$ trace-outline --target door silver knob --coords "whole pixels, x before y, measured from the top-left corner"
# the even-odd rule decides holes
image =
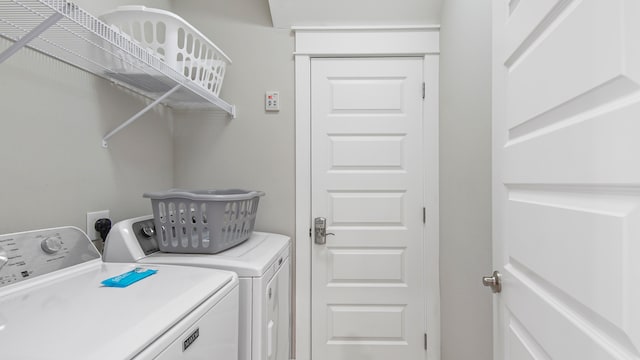
[[[482,278],[482,282],[484,286],[490,287],[493,293],[500,293],[502,288],[501,275],[498,271],[494,271],[492,275],[493,276],[486,276]]]
[[[336,235],[332,233],[327,233],[326,230],[327,228],[326,219],[322,217],[318,217],[314,219],[315,238],[314,236],[314,239],[315,243],[321,245],[326,244],[326,237],[330,235]]]

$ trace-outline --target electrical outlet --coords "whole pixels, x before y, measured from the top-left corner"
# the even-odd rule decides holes
[[[265,110],[268,111],[279,111],[279,92],[277,91],[267,91],[265,94]]]
[[[93,240],[100,239],[100,235],[95,229],[95,222],[102,218],[109,218],[110,214],[109,215],[109,210],[100,210],[102,211],[90,212],[87,213],[87,221],[86,232],[90,239]]]

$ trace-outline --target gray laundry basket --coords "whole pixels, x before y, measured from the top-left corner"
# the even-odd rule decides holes
[[[260,191],[250,191],[237,189],[221,190],[184,190],[174,189],[161,192],[145,193],[144,197],[151,200],[159,248],[162,252],[215,254],[234,246],[248,239],[253,232],[259,199],[266,194]]]

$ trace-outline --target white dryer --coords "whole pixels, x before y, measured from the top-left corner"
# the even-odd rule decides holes
[[[145,266],[158,272],[125,288],[106,287],[101,284],[103,280],[123,274],[142,265],[133,263],[107,264],[103,263],[97,250],[81,230],[71,227],[62,227],[0,236],[0,358],[13,360],[62,359],[68,360],[173,359],[237,359],[238,296],[239,292],[237,276],[233,272],[164,265]]]
[[[240,280],[240,315],[239,360],[289,360],[290,336],[290,291],[289,238],[283,235],[258,232],[254,232],[248,240],[228,250],[214,255],[204,254],[162,253],[158,248],[152,216],[145,216],[119,222],[113,226],[106,240],[103,258],[104,262],[136,262],[140,264],[168,264],[227,270],[237,273]]]

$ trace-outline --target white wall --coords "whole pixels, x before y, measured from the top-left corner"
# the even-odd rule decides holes
[[[144,191],[172,186],[173,160],[170,111],[162,107],[146,115],[136,123],[113,138],[107,151],[100,146],[102,136],[145,106],[147,101],[88,73],[28,49],[24,49],[0,65],[0,189],[0,233],[5,233],[52,226],[71,225],[85,228],[86,212],[104,209],[109,209],[114,220],[150,213],[149,201],[141,196]],[[124,3],[123,0],[96,1],[78,0],[77,4],[95,15]],[[156,7],[168,6],[168,1],[145,1]],[[12,43],[0,37],[0,51],[6,48]]]
[[[481,285],[481,276],[491,272],[491,65],[490,0],[447,0],[443,3],[441,37],[440,170],[440,251],[442,350],[442,360],[459,360],[463,359],[488,360],[492,359],[492,296],[490,291]]]
[[[289,28],[293,26],[373,26],[428,25],[440,23],[440,11],[443,0],[351,0],[347,1],[341,0],[269,0],[270,8],[274,27],[281,28]]]
[[[267,195],[261,199],[257,218],[256,229],[286,234],[292,236],[294,232],[294,124],[293,35],[290,30],[272,29],[267,1],[243,0],[224,0],[200,1],[181,0],[173,2],[173,11],[186,19],[214,41],[234,61],[227,71],[221,93],[222,98],[237,106],[238,117],[229,121],[225,116],[204,112],[175,113],[175,186],[186,188],[222,188],[235,187],[263,190]],[[281,110],[277,113],[266,113],[264,109],[264,94],[266,90],[280,90]]]

